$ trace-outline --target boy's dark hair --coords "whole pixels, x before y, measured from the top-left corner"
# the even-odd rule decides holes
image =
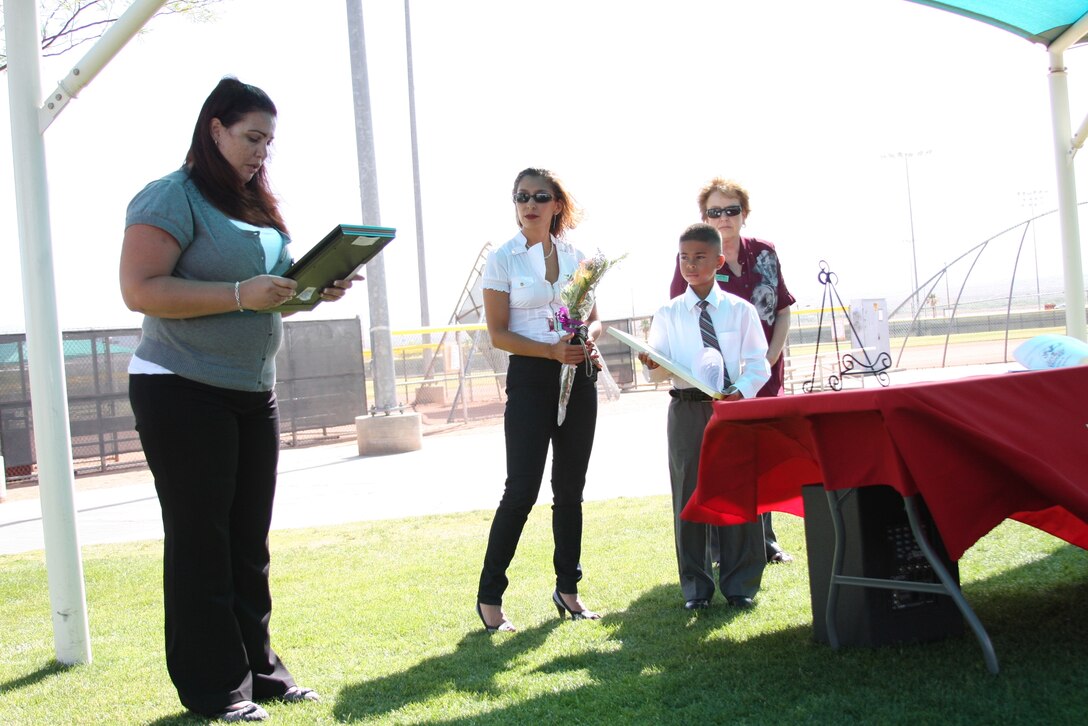
[[[688,227],[680,236],[679,242],[687,242],[691,241],[702,242],[712,246],[719,255],[721,252],[722,242],[721,235],[715,227],[705,223],[696,223]]]

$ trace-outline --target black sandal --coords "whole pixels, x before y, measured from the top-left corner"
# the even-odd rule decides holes
[[[318,693],[312,689],[300,687],[296,685],[288,689],[285,693],[280,696],[280,699],[286,702],[293,703],[308,701],[320,701],[320,697]]]
[[[233,704],[225,710],[214,716],[214,720],[226,722],[239,722],[262,721],[269,718],[269,714],[262,707],[251,701],[241,701]]]

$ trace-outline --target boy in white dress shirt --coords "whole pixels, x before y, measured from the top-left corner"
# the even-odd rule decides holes
[[[724,364],[724,373],[714,384],[727,394],[723,400],[732,401],[754,397],[771,375],[766,357],[767,344],[756,310],[748,301],[719,289],[714,274],[724,265],[720,235],[714,227],[700,223],[688,227],[679,238],[679,259],[681,272],[689,288],[655,313],[647,343],[668,358],[694,371],[714,368],[704,363],[716,360],[715,343]],[[704,430],[713,413],[710,396],[674,376],[668,415],[667,430],[676,550],[680,582],[687,610],[708,608],[715,589],[709,543],[710,525],[685,521],[679,516],[695,489]],[[717,528],[720,542],[720,564],[718,587],[731,606],[752,608],[766,562],[761,519],[751,523]],[[651,380],[665,380],[670,374],[642,353],[638,357],[650,371]],[[710,321],[699,323],[704,310]]]

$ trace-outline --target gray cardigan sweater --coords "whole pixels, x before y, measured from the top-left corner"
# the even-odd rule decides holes
[[[280,313],[233,312],[183,319],[168,319],[145,316],[136,356],[160,365],[181,376],[214,386],[243,391],[271,391],[275,383],[275,357],[282,338],[282,322]],[[173,276],[185,279],[231,282],[241,281],[266,272],[265,254],[257,232],[241,230],[200,194],[185,167],[147,185],[128,205],[126,227],[136,224],[153,225],[170,234],[182,248]],[[285,243],[271,274],[283,274],[291,262],[287,249],[288,238],[284,235]]]

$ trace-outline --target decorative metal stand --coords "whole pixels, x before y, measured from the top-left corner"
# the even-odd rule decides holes
[[[840,311],[846,309],[836,289],[837,275],[831,271],[826,261],[821,260],[818,278],[824,289],[817,329],[816,347],[813,359],[813,369],[811,377],[802,383],[802,390],[806,393],[813,392],[817,378],[817,371],[825,310],[830,314],[833,341],[835,348],[836,365],[825,382],[830,389],[837,391],[842,389],[842,377],[868,375],[874,376],[882,387],[886,387],[891,383],[887,371],[891,366],[891,355],[881,350],[874,360],[870,357],[869,352],[862,347],[861,352],[865,360],[864,364],[851,352],[840,353],[838,326],[834,311],[836,302]],[[844,333],[848,326],[852,338],[860,342],[849,316],[844,313],[845,323],[843,327]]]

